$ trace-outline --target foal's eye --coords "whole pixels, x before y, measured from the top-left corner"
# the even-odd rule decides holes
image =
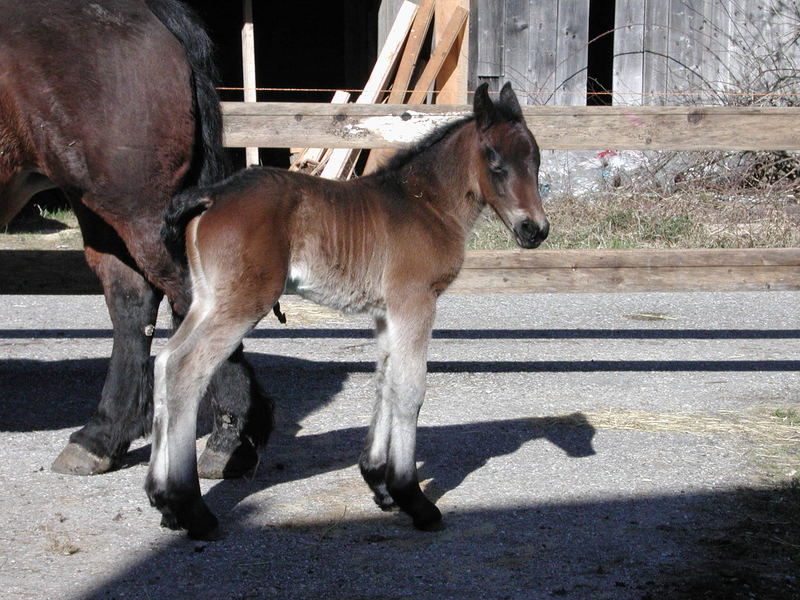
[[[502,176],[506,174],[506,169],[501,155],[493,148],[489,147],[486,151],[487,164],[490,171],[495,175]]]

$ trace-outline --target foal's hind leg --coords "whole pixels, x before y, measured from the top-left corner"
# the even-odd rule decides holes
[[[155,368],[153,439],[150,465],[145,486],[150,502],[164,514],[163,524],[175,528],[185,528],[192,538],[213,537],[218,522],[201,498],[197,468],[195,448],[197,408],[214,372],[238,346],[262,315],[234,314],[222,310],[214,303],[196,299],[183,324],[156,359]]]
[[[374,494],[374,499],[377,505],[383,510],[389,510],[394,507],[395,503],[386,486],[386,470],[391,428],[391,397],[386,378],[386,373],[390,352],[386,320],[382,318],[376,318],[376,340],[378,348],[378,355],[375,378],[376,388],[376,397],[370,426],[365,447],[360,457],[359,464],[362,475]]]
[[[385,429],[389,429],[384,476],[386,489],[398,506],[412,517],[415,527],[426,530],[438,528],[442,515],[432,502],[425,497],[419,486],[415,457],[417,418],[424,399],[425,390],[427,349],[435,310],[435,299],[433,295],[420,294],[416,296],[409,295],[389,304],[387,314],[387,336],[389,351],[382,400],[372,424],[365,456],[377,459],[375,463],[367,462],[374,470],[366,469],[365,478],[376,493],[377,499],[381,498],[382,487],[369,475],[377,475],[386,438]]]

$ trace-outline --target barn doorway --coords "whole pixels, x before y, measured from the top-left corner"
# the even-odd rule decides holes
[[[366,83],[377,56],[378,16],[381,0],[296,0],[292,2],[253,2],[253,20],[255,33],[256,79],[258,87],[276,88],[257,92],[257,101],[292,102],[329,102],[334,89],[361,89]],[[212,0],[189,0],[191,4],[203,19],[216,46],[221,88],[242,88],[241,32],[243,21],[243,3]],[[261,149],[259,157],[262,164],[285,167],[289,164],[289,149]],[[221,98],[228,101],[242,101],[242,91],[222,89]],[[244,166],[244,150],[230,149],[235,168]]]

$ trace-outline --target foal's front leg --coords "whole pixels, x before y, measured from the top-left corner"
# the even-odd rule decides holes
[[[435,307],[435,297],[423,300],[410,301],[407,297],[403,302],[389,308],[387,316],[386,342],[389,349],[385,370],[385,380],[370,430],[365,456],[376,458],[385,453],[384,483],[386,489],[396,504],[412,517],[415,527],[426,530],[439,528],[441,513],[432,502],[425,497],[419,486],[415,455],[417,419],[425,394],[427,349],[433,322]],[[380,505],[382,487],[365,474],[365,478],[375,492]],[[362,458],[362,473],[364,473],[364,463]]]

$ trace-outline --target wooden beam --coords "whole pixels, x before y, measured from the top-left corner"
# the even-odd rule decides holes
[[[458,292],[543,293],[665,292],[732,291],[800,291],[800,248],[783,249],[615,250],[601,250],[472,252],[468,253],[463,269],[451,289]]]
[[[306,148],[301,150],[294,163],[288,169],[294,171],[300,170],[308,166],[313,167],[318,166],[327,150],[326,148]],[[345,91],[337,90],[332,97],[331,104],[346,104],[350,98],[350,93]]]
[[[434,11],[434,0],[422,0],[415,17],[392,85],[391,91],[387,99],[388,104],[404,104],[413,73],[416,67],[420,52],[432,20]],[[374,149],[370,154],[364,168],[364,174],[370,173],[383,163],[393,153],[387,149]]]
[[[468,252],[462,272],[451,288],[455,292],[548,293],[747,291],[800,291],[800,248],[782,249],[755,249],[655,250],[479,251]],[[0,294],[101,294],[99,282],[87,266],[81,251],[59,250],[0,250]]]
[[[530,106],[522,108],[526,120],[542,149],[600,150],[604,149],[627,150],[800,150],[800,107],[674,107],[652,106]],[[261,103],[253,104],[223,102],[224,142],[227,146],[295,147],[301,144],[332,148],[400,148],[414,141],[436,126],[470,113],[471,108],[463,105],[366,105],[347,104],[342,106],[314,103]]]
[[[463,8],[457,7],[453,12],[441,37],[416,85],[408,101],[409,104],[418,104],[423,102],[424,98],[430,90],[443,67],[448,56],[465,28],[469,12]]]
[[[243,14],[242,43],[243,77],[244,98],[245,102],[257,102],[256,83],[256,74],[254,40],[254,26],[253,19],[252,0],[243,0]],[[246,147],[246,165],[259,165],[259,158],[258,147]]]
[[[429,28],[432,21],[434,10],[434,0],[422,0],[419,6],[415,17],[393,82],[391,91],[386,102],[390,104],[403,104],[408,91],[410,82]]]
[[[470,6],[470,0],[436,0],[434,45],[437,49],[440,43],[447,45],[448,49],[441,67],[436,77],[436,85],[437,93],[436,102],[440,104],[460,104],[467,102],[468,59],[469,47],[469,28],[462,25],[453,41],[449,37],[449,21],[461,11],[465,11],[468,19]]]

